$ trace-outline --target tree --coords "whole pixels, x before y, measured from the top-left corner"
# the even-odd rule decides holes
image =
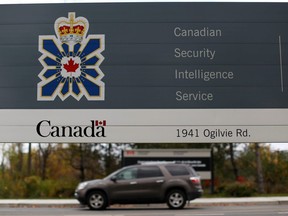
[[[2,178],[4,177],[5,167],[6,150],[5,147],[6,149],[6,145],[5,143],[1,145],[1,149],[0,152],[2,152],[1,163],[1,172]]]
[[[17,143],[15,144],[17,147],[18,151],[17,155],[18,154],[17,170],[17,171],[20,175],[22,174],[23,162],[23,143]]]
[[[28,152],[27,167],[27,176],[30,176],[31,174],[32,160],[32,144],[30,143],[28,143]]]
[[[264,184],[263,172],[262,168],[261,153],[259,143],[256,143],[254,144],[255,146],[256,162],[257,166],[257,174],[258,188],[258,192],[261,193],[265,193]]]
[[[92,179],[98,177],[103,177],[103,164],[100,160],[101,158],[97,144],[85,143],[82,143],[78,144],[69,144],[66,149],[62,153],[62,158],[68,162],[72,168],[79,172],[79,177],[80,181],[83,181],[88,179]]]
[[[235,144],[231,143],[229,143],[229,147],[230,159],[232,167],[233,172],[235,177],[236,182],[237,181],[239,176],[238,174],[238,170],[237,165],[235,160],[234,147]]]
[[[120,162],[121,153],[123,149],[128,144],[120,144],[110,143],[108,144],[98,144],[101,157],[101,158],[104,163],[104,168],[106,175],[107,175],[120,168],[121,163]],[[128,145],[129,147],[131,146],[129,145]]]
[[[48,159],[53,150],[53,144],[50,143],[46,144],[40,144],[39,142],[39,149],[41,165],[41,179],[44,180],[46,179],[47,165]]]

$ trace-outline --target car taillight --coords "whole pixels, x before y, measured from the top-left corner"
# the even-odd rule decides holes
[[[194,184],[200,184],[201,182],[201,181],[200,177],[190,177],[190,181]]]

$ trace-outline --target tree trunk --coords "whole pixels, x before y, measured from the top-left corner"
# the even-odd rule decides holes
[[[233,143],[230,143],[229,146],[230,159],[232,166],[234,176],[236,181],[238,180],[238,170],[237,165],[235,159],[234,152]]]
[[[84,158],[84,153],[85,149],[84,151],[83,146],[85,144],[79,144],[80,156],[80,177],[81,181],[84,181],[86,177],[85,174]]]
[[[23,148],[22,150],[23,144],[21,143],[17,143],[18,153],[19,161],[18,159],[17,168],[17,172],[19,175],[20,177],[23,173],[22,174],[23,164]]]
[[[47,144],[46,148],[45,146],[44,148],[40,143],[39,145],[39,149],[41,153],[42,160],[41,165],[41,179],[44,180],[46,179],[47,165],[48,159],[52,151],[52,147],[53,148],[51,144]]]
[[[255,143],[255,150],[256,158],[257,174],[258,191],[258,192],[263,194],[264,192],[265,194],[264,183],[263,173],[262,166],[261,155],[259,143]]]
[[[28,152],[27,167],[27,176],[30,176],[31,174],[32,159],[32,145],[30,142],[28,145]]]

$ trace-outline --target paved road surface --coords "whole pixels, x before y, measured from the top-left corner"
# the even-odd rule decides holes
[[[235,205],[288,205],[288,197],[283,196],[281,197],[254,197],[232,198],[200,198],[192,201],[191,204],[194,206],[202,207],[203,206],[212,206]],[[3,207],[71,207],[76,208],[74,207],[79,207],[79,202],[75,199],[0,199],[0,208]]]
[[[142,205],[144,206],[131,207],[133,206],[117,207],[113,207],[108,209],[104,211],[92,211],[85,208],[14,208],[0,207],[0,215],[3,216],[70,216],[137,216],[283,216],[288,215],[288,205],[268,205],[238,206],[216,206],[196,207],[190,206],[182,210],[171,210],[167,209],[165,205],[154,205],[150,206]]]

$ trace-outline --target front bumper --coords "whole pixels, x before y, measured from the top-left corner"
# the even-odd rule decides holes
[[[82,194],[76,191],[74,194],[74,197],[81,203],[79,204],[86,205],[86,201],[85,197],[81,195]]]

